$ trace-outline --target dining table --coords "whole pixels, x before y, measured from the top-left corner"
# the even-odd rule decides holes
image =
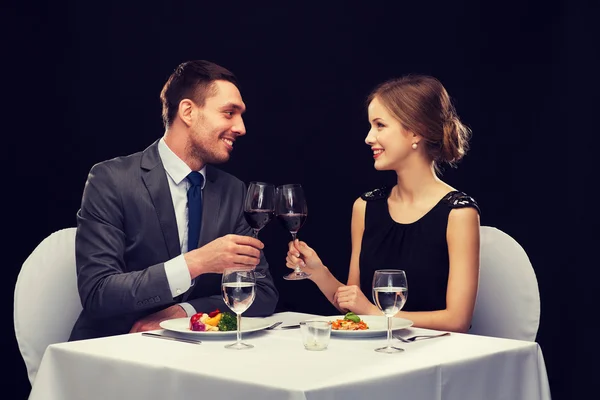
[[[332,333],[327,349],[313,352],[304,348],[298,324],[302,321],[336,317],[284,311],[265,318],[265,328],[243,334],[241,339],[255,347],[244,350],[234,350],[223,347],[236,339],[236,335],[194,335],[160,329],[151,333],[179,338],[201,339],[201,343],[186,342],[133,333],[93,339],[53,344],[46,349],[30,394],[29,400],[103,400],[107,399],[148,400],[204,399],[393,399],[434,400],[549,400],[551,396],[542,350],[537,342],[458,333],[406,343],[394,338],[394,345],[405,350],[391,355],[373,350],[386,344],[388,333],[382,332],[369,336]],[[394,336],[409,337],[419,334],[432,335],[441,332],[411,326],[393,331]],[[272,329],[267,329],[277,322],[282,322]]]

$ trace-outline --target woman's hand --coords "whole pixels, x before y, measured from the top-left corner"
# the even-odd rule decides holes
[[[339,309],[343,311],[351,311],[356,314],[369,315],[382,315],[381,311],[372,303],[367,298],[358,286],[354,285],[348,286],[340,286],[334,295],[334,305]]]
[[[297,239],[288,243],[288,251],[286,259],[286,265],[288,268],[295,269],[298,265],[307,272],[312,273],[317,272],[325,268],[321,260],[318,256],[316,252],[305,243]]]

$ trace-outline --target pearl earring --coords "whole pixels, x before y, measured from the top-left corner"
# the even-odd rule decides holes
[[[418,146],[418,145],[416,142],[412,144],[412,149],[416,150]]]

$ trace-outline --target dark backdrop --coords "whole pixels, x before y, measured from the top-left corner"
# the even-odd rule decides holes
[[[394,7],[371,2],[351,6],[342,2],[321,2],[314,4],[241,7],[235,4],[167,3],[73,2],[2,5],[4,158],[4,194],[8,224],[3,240],[4,302],[12,305],[14,286],[21,263],[42,239],[57,229],[73,226],[89,167],[98,161],[142,150],[163,134],[159,91],[176,64],[191,59],[209,59],[237,73],[248,110],[245,119],[248,135],[237,142],[232,159],[222,167],[247,182],[253,180],[303,184],[309,200],[309,217],[299,236],[316,248],[338,278],[345,281],[350,255],[350,219],[352,202],[363,192],[393,180],[393,175],[374,171],[370,149],[363,143],[368,129],[364,99],[376,83],[406,73],[426,73],[439,77],[453,98],[459,114],[474,132],[471,151],[457,169],[446,169],[442,179],[476,198],[482,209],[482,224],[498,227],[518,240],[529,254],[538,278],[543,307],[538,341],[543,349],[554,399],[571,399],[591,382],[591,369],[583,366],[584,341],[562,344],[561,336],[588,322],[595,313],[583,310],[591,301],[598,260],[586,254],[588,240],[598,235],[580,233],[592,225],[591,192],[596,183],[588,174],[596,151],[598,66],[597,6],[589,2],[508,1],[485,6],[475,1],[428,3],[396,2]],[[260,232],[281,296],[280,309],[319,313],[335,313],[312,283],[283,281],[285,249],[290,236],[275,222]],[[7,321],[3,335],[9,384],[22,399],[30,390],[12,329]]]

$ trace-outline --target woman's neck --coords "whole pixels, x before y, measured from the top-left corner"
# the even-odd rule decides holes
[[[397,177],[397,185],[390,195],[404,203],[413,203],[425,198],[432,196],[436,196],[439,191],[441,185],[445,185],[436,175],[433,163],[416,163],[408,167],[396,171]]]

